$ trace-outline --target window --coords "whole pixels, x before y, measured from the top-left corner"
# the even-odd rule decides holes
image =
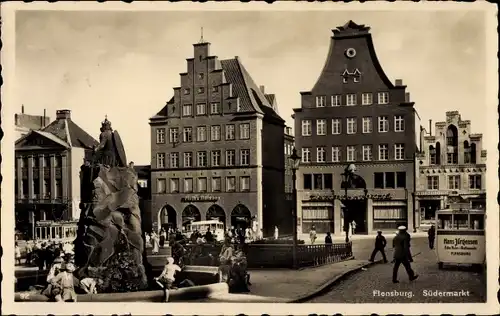
[[[44,156],[43,159],[43,167],[46,168],[50,168],[51,163],[50,162],[50,157],[48,156]]]
[[[302,147],[301,152],[302,159],[301,159],[303,163],[310,163],[311,161],[311,153],[310,148],[303,148]]]
[[[197,141],[200,142],[205,142],[207,140],[206,133],[206,127],[204,126],[199,126],[201,127],[197,127]]]
[[[50,198],[51,193],[51,189],[50,180],[46,179],[44,179],[43,182],[43,192],[44,198]]]
[[[386,116],[380,116],[382,117],[378,117],[378,132],[388,132],[389,128],[389,124],[388,117]]]
[[[317,190],[322,190],[324,189],[323,184],[323,179],[322,174],[313,174],[313,181],[314,189]]]
[[[371,133],[373,128],[373,124],[372,119],[371,117],[364,117],[362,118],[363,128],[363,133]]]
[[[197,90],[198,95],[199,94],[203,94],[205,91],[204,87],[198,87]]]
[[[55,182],[55,186],[56,188],[55,197],[58,198],[64,197],[63,196],[62,179],[56,179]],[[23,180],[23,193],[26,196],[28,194],[27,181]],[[26,183],[26,187],[24,187],[24,186]]]
[[[333,174],[323,174],[324,188],[325,189],[333,189]]]
[[[213,86],[212,88],[212,92],[217,93],[219,91],[219,87],[217,86]]]
[[[377,160],[388,160],[388,145],[386,144],[380,144],[378,149],[379,153],[378,152],[379,159]]]
[[[355,106],[357,104],[356,95],[354,94],[347,94],[346,99],[346,105],[349,106]]]
[[[226,191],[228,192],[232,192],[236,191],[235,177],[227,177],[226,180]]]
[[[376,188],[383,189],[384,187],[384,173],[382,172],[375,172],[374,175],[374,187]]]
[[[190,127],[185,127],[183,130],[183,142],[192,142],[192,128]]]
[[[198,178],[197,188],[198,192],[203,193],[207,192],[207,178],[205,177],[201,178]]]
[[[185,88],[184,91],[184,95],[189,95],[190,93],[190,88]]]
[[[193,179],[191,178],[185,178],[184,181],[184,193],[192,193],[193,191]]]
[[[471,189],[475,189],[480,190],[482,187],[481,183],[482,181],[481,175],[469,175],[469,188]]]
[[[250,150],[248,149],[241,149],[240,154],[240,165],[249,165],[250,163]]]
[[[170,128],[169,131],[169,142],[172,143],[178,143],[179,129],[177,128]]]
[[[304,174],[303,177],[303,189],[306,190],[312,190],[312,174]]]
[[[231,124],[225,126],[226,137],[224,138],[227,140],[234,140],[235,138],[235,125]]]
[[[170,180],[170,192],[173,193],[179,193],[179,179],[177,178],[173,178],[171,179]]]
[[[159,144],[165,143],[165,128],[160,128],[156,129],[156,143]]]
[[[337,135],[341,133],[341,120],[337,118],[333,118],[335,119],[332,119],[332,133],[333,135]]]
[[[211,126],[211,140],[214,141],[220,141],[221,137],[221,126],[215,125],[217,126]]]
[[[239,138],[242,139],[249,139],[250,137],[250,124],[246,123],[242,124],[240,124],[239,127],[240,131],[238,132],[240,133]]]
[[[213,167],[217,167],[221,165],[221,152],[220,150],[216,150],[211,152],[212,161],[212,165]]]
[[[459,190],[460,188],[460,175],[450,175],[452,176],[448,176],[448,189],[453,190]]]
[[[226,150],[226,166],[234,166],[235,164],[235,150]]]
[[[429,164],[432,165],[436,164],[437,163],[437,159],[436,150],[434,147],[435,146],[430,145],[429,148]]]
[[[197,166],[200,167],[206,167],[207,165],[207,153],[205,151],[201,151],[197,153]]]
[[[212,102],[211,105],[211,112],[209,113],[214,114],[220,114],[220,103],[214,102]]]
[[[326,96],[316,96],[316,107],[325,107],[326,105]]]
[[[178,168],[179,166],[179,153],[170,153],[170,168]]]
[[[192,104],[184,104],[183,107],[183,116],[192,116]]]
[[[405,129],[405,122],[403,116],[399,115],[394,117],[394,130],[397,132],[403,132]]]
[[[388,104],[389,102],[389,93],[387,92],[379,92],[378,95],[378,104]]]
[[[165,153],[157,153],[157,168],[165,168]]]
[[[326,160],[326,152],[325,147],[317,147],[316,151],[317,155],[316,162],[321,163],[325,162]]]
[[[204,74],[203,73],[199,73],[198,75],[198,79],[204,79]]]
[[[248,176],[244,176],[240,177],[240,191],[250,191],[250,177]]]
[[[395,188],[395,173],[393,172],[386,172],[385,175],[385,188]]]
[[[166,179],[157,179],[157,193],[166,193]]]
[[[458,154],[454,152],[450,153],[447,153],[447,163],[450,164],[457,164]],[[451,149],[453,150],[457,149],[455,148]]]
[[[356,153],[355,146],[347,146],[347,161],[351,162],[356,160]]]
[[[357,131],[357,125],[356,118],[347,118],[347,134],[355,134]]]
[[[198,103],[197,106],[197,115],[204,115],[208,114],[206,112],[206,103]]]
[[[317,131],[317,135],[326,135],[326,120],[324,119],[318,119],[316,122]]]
[[[363,93],[362,96],[362,105],[369,105],[373,104],[373,94],[371,93]]]
[[[395,144],[394,147],[394,159],[397,160],[404,160],[404,144]]]
[[[303,120],[301,124],[302,124],[302,136],[311,136],[312,132],[311,125],[311,121],[309,120]]]
[[[427,176],[427,189],[430,190],[439,190],[439,176]]]
[[[336,146],[332,147],[332,162],[340,162],[340,148],[339,146]]]
[[[372,146],[370,145],[363,145],[363,161],[371,161],[372,159]]]
[[[331,105],[334,106],[341,106],[341,95],[335,95],[331,96]]]
[[[192,167],[193,163],[193,159],[192,154],[191,152],[185,152],[183,155],[184,167]]]
[[[396,172],[396,187],[399,188],[406,188],[406,172]]]
[[[213,178],[212,179],[212,192],[220,192],[221,190],[221,178],[219,177],[215,177]]]

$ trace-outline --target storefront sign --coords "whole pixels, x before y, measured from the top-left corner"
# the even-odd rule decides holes
[[[345,200],[360,200],[371,199],[374,201],[388,200],[392,199],[391,195],[389,194],[370,194],[366,195],[347,196],[343,195],[310,195],[309,201],[324,201]]]
[[[181,202],[187,202],[185,203],[192,202],[215,202],[219,200],[220,198],[216,196],[202,195],[200,196],[193,196],[185,197],[181,198]]]
[[[473,235],[469,236],[461,235],[446,235],[440,236],[438,235],[436,247],[437,245],[438,261],[440,262],[447,263],[476,264],[483,263],[485,259],[485,235]]]

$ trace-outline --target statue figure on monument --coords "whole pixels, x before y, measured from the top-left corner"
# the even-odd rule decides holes
[[[139,208],[138,185],[138,176],[133,167],[128,166],[122,141],[117,131],[112,131],[111,122],[106,118],[102,123],[99,146],[94,148],[92,163],[82,165],[82,208],[79,233],[77,241],[81,250],[79,261],[80,267],[79,274],[88,277],[104,279],[100,292],[119,292],[141,290],[147,288],[147,279],[143,261],[144,242],[142,238],[141,219],[141,213]],[[90,189],[94,193],[86,195]],[[84,195],[88,200],[84,200]]]

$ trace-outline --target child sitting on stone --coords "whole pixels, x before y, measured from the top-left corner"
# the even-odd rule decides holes
[[[176,272],[181,271],[181,269],[178,265],[174,263],[174,261],[173,257],[168,257],[167,259],[167,263],[159,277],[155,278],[156,282],[165,290],[165,302],[168,302],[169,296],[168,290],[172,289],[175,281],[175,276]]]

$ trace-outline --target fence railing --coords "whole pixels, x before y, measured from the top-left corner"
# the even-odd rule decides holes
[[[293,268],[293,245],[289,244],[247,244],[247,262],[249,268]],[[297,245],[297,264],[298,268],[319,266],[325,264],[338,262],[346,260],[352,256],[352,243],[340,243],[328,245],[324,244],[318,245]],[[221,249],[221,245],[205,244],[201,245],[186,245],[186,253],[183,258],[185,264],[192,265],[198,265],[219,266],[219,256]]]

